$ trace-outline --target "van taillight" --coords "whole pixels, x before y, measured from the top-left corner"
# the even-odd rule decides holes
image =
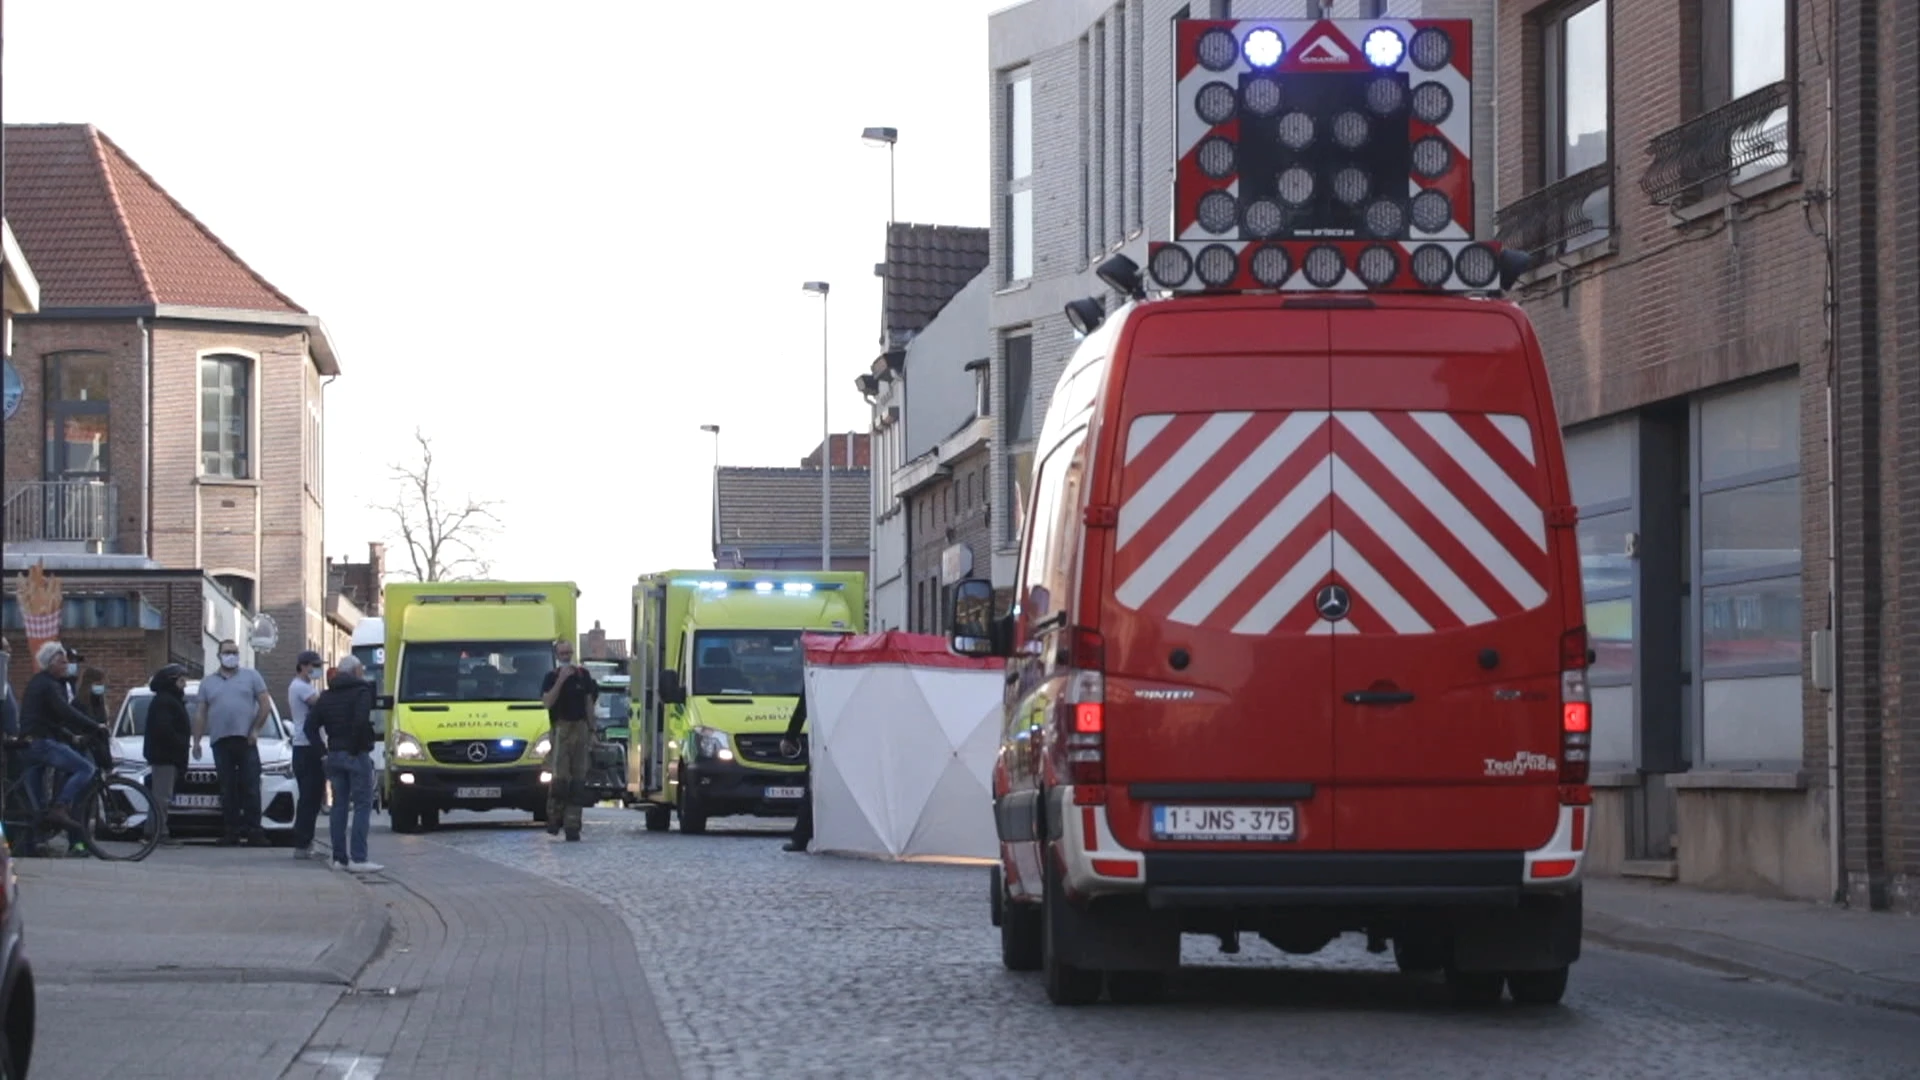
[[[1585,785],[1589,780],[1591,736],[1591,708],[1587,668],[1588,642],[1585,627],[1577,627],[1563,634],[1561,650],[1561,714],[1562,742],[1559,776],[1560,784]]]
[[[1071,632],[1071,651],[1072,671],[1067,683],[1063,711],[1069,719],[1065,736],[1070,781],[1075,784],[1104,784],[1104,642],[1100,633],[1076,626]]]

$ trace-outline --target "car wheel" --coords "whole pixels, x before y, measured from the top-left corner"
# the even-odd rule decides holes
[[[667,806],[650,804],[644,808],[646,830],[650,832],[664,832],[670,829],[672,818],[672,808]]]
[[[403,834],[411,834],[419,831],[419,816],[408,798],[396,796],[389,813],[390,827],[393,832]]]
[[[698,799],[683,787],[681,791],[678,814],[680,831],[684,834],[695,835],[702,834],[706,831],[708,818],[705,810],[699,803]]]
[[[1042,968],[1047,996],[1054,1005],[1073,1006],[1091,1004],[1098,999],[1103,987],[1102,972],[1074,967],[1061,956],[1060,938],[1067,935],[1078,920],[1084,917],[1067,903],[1055,869],[1049,856],[1042,905]]]
[[[1568,984],[1569,968],[1563,967],[1554,970],[1510,973],[1506,979],[1508,989],[1516,1004],[1537,1007],[1555,1006],[1561,1002]]]

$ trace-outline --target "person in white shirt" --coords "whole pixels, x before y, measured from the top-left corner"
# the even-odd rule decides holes
[[[319,682],[324,661],[319,653],[310,650],[301,652],[296,661],[296,673],[287,690],[289,713],[293,727],[292,743],[293,771],[298,788],[293,834],[295,859],[309,860],[326,779],[323,747],[311,745],[306,732],[306,724],[311,706],[321,693]]]

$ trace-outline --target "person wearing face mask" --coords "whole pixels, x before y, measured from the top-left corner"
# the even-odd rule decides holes
[[[224,639],[219,646],[220,669],[200,681],[193,742],[194,755],[200,754],[204,740],[211,737],[216,770],[220,779],[224,829],[219,846],[237,846],[243,836],[250,845],[263,848],[271,844],[261,827],[259,734],[271,713],[271,697],[263,677],[254,669],[240,667],[237,642]]]
[[[87,667],[80,674],[75,684],[74,706],[92,717],[96,722],[104,725],[107,721],[106,680],[103,672],[93,667]]]
[[[43,819],[50,824],[73,833],[81,827],[69,812],[97,770],[90,758],[75,751],[68,741],[73,736],[89,737],[105,733],[91,717],[74,707],[67,695],[68,651],[56,641],[42,644],[35,657],[39,670],[28,683],[21,704],[21,734],[28,744],[23,760],[29,765],[48,769],[65,777]]]
[[[185,699],[188,671],[181,664],[167,664],[156,673],[148,684],[154,695],[149,707],[143,739],[143,756],[151,768],[151,783],[160,844],[171,847],[180,845],[170,832],[167,815],[178,779],[188,769],[191,721]]]
[[[313,745],[307,734],[306,725],[311,707],[321,694],[319,680],[325,659],[317,652],[309,650],[301,652],[296,661],[296,674],[288,688],[289,716],[293,725],[292,748],[294,775],[298,789],[293,835],[295,859],[310,859],[323,788],[327,783],[323,748]]]

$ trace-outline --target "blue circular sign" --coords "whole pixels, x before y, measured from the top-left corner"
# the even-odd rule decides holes
[[[19,409],[24,390],[22,380],[9,359],[4,364],[4,418],[10,420]]]

